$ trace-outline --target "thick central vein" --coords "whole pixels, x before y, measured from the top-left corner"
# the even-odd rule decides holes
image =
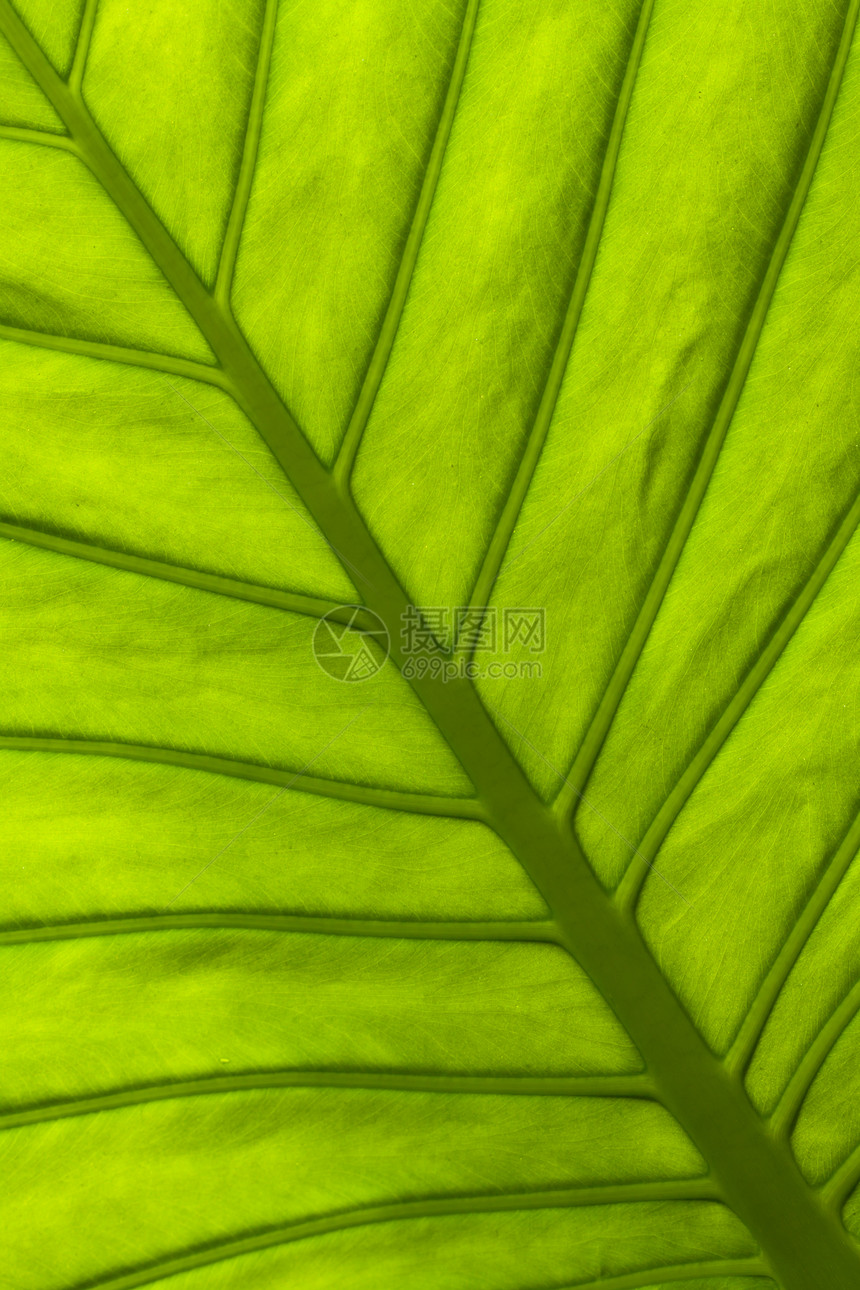
[[[711,1166],[717,1185],[763,1247],[784,1290],[855,1290],[860,1279],[860,1258],[837,1220],[807,1188],[787,1147],[765,1127],[741,1088],[709,1050],[643,944],[635,924],[616,909],[599,884],[568,827],[536,794],[467,680],[446,683],[426,675],[409,682],[473,782],[488,819],[544,895],[559,928],[560,940],[589,974],[642,1053],[664,1103],[676,1115]],[[59,78],[7,0],[0,0],[0,28],[64,121],[80,155],[129,223],[208,341],[224,372],[225,386],[256,427],[335,551],[357,577],[367,603],[389,627],[394,662],[400,665],[399,623],[410,601],[352,501],[341,493],[290,415],[226,307],[209,293],[108,145],[83,102]],[[859,1],[852,0],[828,99],[831,106],[847,54]]]

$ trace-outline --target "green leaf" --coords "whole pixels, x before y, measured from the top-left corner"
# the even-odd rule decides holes
[[[857,331],[860,229],[858,0],[712,6],[687,0],[456,0],[181,0],[0,0],[2,583],[3,1076],[0,1133],[8,1234],[1,1279],[12,1290],[124,1290],[162,1282],[172,1290],[473,1290],[853,1290],[860,1282],[860,884]]]

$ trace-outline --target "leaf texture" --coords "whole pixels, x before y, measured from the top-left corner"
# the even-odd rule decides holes
[[[3,867],[0,1137],[8,1233],[1,1282],[12,1290],[231,1290],[394,1290],[850,1290],[860,1284],[860,991],[858,965],[858,340],[857,0],[779,0],[766,8],[652,0],[607,5],[523,0],[180,0],[0,0],[0,293]],[[476,650],[455,610],[504,626],[542,610],[545,642],[516,630]],[[319,640],[364,647],[367,678],[350,685],[322,667]],[[424,667],[416,670],[403,623],[424,610]]]

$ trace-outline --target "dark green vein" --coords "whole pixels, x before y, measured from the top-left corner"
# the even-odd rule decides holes
[[[277,20],[278,0],[266,0],[252,94],[238,179],[222,248],[214,292],[215,299],[228,310],[236,261],[255,169],[263,118],[272,50]]]
[[[0,0],[0,30],[66,126],[74,150],[116,205],[162,274],[219,358],[223,374],[218,381],[246,411],[249,399],[242,400],[233,376],[237,377],[241,386],[256,377],[254,394],[259,398],[262,372],[229,314],[216,302],[109,146],[79,93],[73,92],[60,77],[8,0]],[[302,465],[307,473],[329,478],[290,416],[280,403],[275,404],[273,390],[268,398],[280,409],[278,432],[265,439],[278,457],[286,442],[299,454]],[[231,374],[227,374],[224,359],[230,360]],[[249,400],[256,408],[256,398]]]
[[[558,799],[558,809],[568,813],[573,811],[586,784],[650,632],[694,524],[718,460],[727,433],[741,397],[770,306],[820,158],[852,44],[857,18],[857,0],[850,0],[843,31],[813,135],[785,217],[711,427],[702,448],[697,467],[629,637],[571,769],[567,784]]]
[[[218,1244],[141,1268],[120,1276],[92,1283],[93,1290],[127,1290],[187,1271],[276,1246],[374,1224],[426,1218],[600,1205],[714,1199],[713,1186],[706,1180],[680,1183],[668,1182],[635,1183],[508,1194],[431,1198],[370,1206],[291,1224],[252,1236]]]
[[[655,1090],[645,1075],[548,1077],[530,1076],[472,1076],[452,1074],[291,1070],[204,1077],[103,1094],[0,1114],[0,1130],[108,1111],[166,1100],[282,1088],[323,1088],[451,1095],[627,1098],[655,1100]]]
[[[312,777],[302,773],[219,757],[145,745],[71,738],[4,735],[0,737],[0,749],[112,757],[174,766],[291,788],[297,791],[393,810],[447,817],[480,820],[484,818],[480,803],[475,799],[424,795]]]
[[[726,1068],[731,1072],[740,1074],[746,1069],[782,989],[791,971],[860,848],[860,815],[858,815],[823,873],[810,898],[764,980],[725,1059]]]
[[[854,534],[860,521],[860,495],[848,511],[810,577],[787,610],[759,657],[688,765],[648,827],[616,892],[616,899],[623,910],[633,909],[655,858],[668,833],[687,801],[784,652],[789,642],[799,627]]]
[[[0,139],[4,138],[12,141],[63,149],[79,156],[79,152],[73,140],[67,135],[22,127],[0,125]]]
[[[442,111],[410,228],[387,309],[363,383],[334,465],[334,478],[340,489],[348,489],[350,475],[377,393],[385,372],[399,327],[438,183],[468,62],[480,0],[468,0],[457,50]]]
[[[521,462],[486,553],[470,599],[471,606],[484,607],[488,602],[541,454],[553,415],[575,338],[599,249],[609,204],[624,131],[653,8],[653,0],[643,0],[612,122],[583,248],[566,314],[537,412]]]
[[[346,625],[373,630],[378,627],[377,621],[360,608],[251,583],[98,546],[88,542],[70,539],[36,529],[0,521],[0,536],[64,555],[105,565],[133,573],[156,578],[224,596],[267,606],[316,619],[326,616]]]
[[[560,1290],[652,1290],[656,1285],[655,1276],[662,1283],[734,1276],[767,1278],[768,1286],[774,1286],[766,1264],[763,1259],[727,1259],[651,1268],[610,1276],[601,1276],[597,1281],[579,1282],[560,1288]],[[118,1290],[114,1284],[110,1284],[105,1290]],[[550,1290],[558,1290],[554,1285]]]
[[[68,85],[71,91],[79,96],[81,92],[82,83],[91,43],[98,5],[98,0],[86,0],[82,16],[71,69],[68,79]]]
[[[229,389],[221,368],[164,354],[127,348],[105,343],[44,333],[0,324],[0,339],[40,348],[45,348],[80,356],[140,367],[210,384],[224,390]],[[72,145],[69,150],[77,151]]]
[[[615,1276],[601,1277],[597,1281],[581,1282],[560,1288],[563,1290],[649,1290],[653,1290],[660,1283],[705,1279],[731,1276],[768,1277],[770,1286],[774,1286],[766,1264],[763,1259],[728,1259],[726,1260],[704,1261],[647,1269]]]
[[[654,1290],[658,1281],[662,1283],[732,1276],[766,1277],[771,1287],[774,1283],[770,1279],[767,1267],[763,1260],[751,1259],[709,1261],[645,1269],[638,1272],[600,1278],[596,1281],[580,1282],[561,1288],[561,1290]]]
[[[799,1064],[770,1119],[770,1124],[774,1133],[783,1138],[790,1133],[805,1098],[811,1086],[836,1044],[860,1010],[860,981],[851,989],[822,1028]]]
[[[52,941],[189,929],[214,928],[354,937],[462,941],[493,941],[558,942],[558,931],[551,921],[430,921],[331,917],[310,915],[263,914],[208,911],[177,914],[153,914],[100,919],[64,924],[51,924],[34,927],[0,929],[0,946]]]
[[[841,1211],[847,1201],[860,1182],[860,1147],[857,1147],[821,1189],[821,1193],[824,1203],[837,1212]]]
[[[305,504],[318,527],[350,575],[371,588],[374,581],[358,567],[366,553],[379,559],[378,548],[355,510],[339,495],[329,471],[325,469],[272,385],[230,313],[210,293],[107,142],[82,99],[67,88],[8,0],[0,0],[0,30],[57,112],[74,141],[76,152],[127,222],[215,354],[223,376],[217,381],[253,424]],[[386,563],[379,569],[387,582],[395,579]]]

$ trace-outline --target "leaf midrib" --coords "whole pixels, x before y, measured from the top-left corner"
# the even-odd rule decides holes
[[[834,1290],[853,1287],[860,1263],[844,1232],[811,1197],[790,1155],[765,1131],[743,1093],[708,1050],[642,944],[637,929],[613,911],[565,823],[553,817],[532,789],[467,682],[442,687],[424,679],[411,683],[483,798],[491,823],[545,895],[556,916],[566,948],[583,964],[644,1054],[663,1091],[665,1101],[706,1155],[739,1215],[763,1243],[786,1290],[811,1290],[824,1272]],[[358,573],[368,604],[391,626],[397,622],[408,599],[344,489],[335,486],[266,377],[231,316],[210,295],[102,137],[83,102],[58,77],[6,0],[0,0],[0,27],[66,123],[81,156],[129,222],[202,331],[219,360],[227,389],[261,434],[347,568]],[[857,0],[852,0],[828,93],[831,110],[857,13]],[[738,384],[733,373],[727,392],[738,398],[746,368]],[[114,1281],[113,1288],[140,1282]]]

